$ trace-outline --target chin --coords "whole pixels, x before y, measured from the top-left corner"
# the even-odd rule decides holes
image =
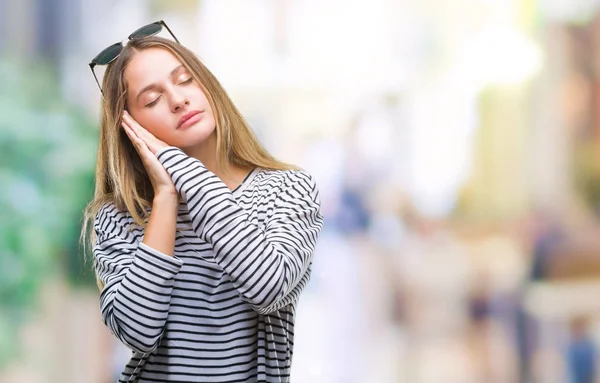
[[[181,148],[187,147],[187,148],[196,146],[201,144],[211,137],[215,132],[215,127],[201,122],[194,126],[188,130],[180,133],[183,133],[178,140],[182,145],[176,145]]]

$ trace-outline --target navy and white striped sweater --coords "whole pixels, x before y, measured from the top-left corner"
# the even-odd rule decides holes
[[[171,176],[182,198],[179,209],[174,256],[167,256],[141,243],[144,233],[127,212],[120,211],[112,204],[107,204],[98,212],[94,224],[97,240],[94,250],[95,268],[104,286],[100,299],[102,317],[111,332],[134,352],[118,382],[289,382],[293,347],[295,310],[300,294],[309,280],[314,249],[323,224],[317,188],[310,174],[299,170],[289,171],[254,169],[233,192],[200,162],[174,147],[168,147],[157,153],[157,157]]]

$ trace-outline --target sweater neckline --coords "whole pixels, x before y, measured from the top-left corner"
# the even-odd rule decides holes
[[[259,168],[254,168],[249,172],[238,186],[232,190],[232,195],[236,196],[240,195],[247,187],[251,182],[259,171]]]

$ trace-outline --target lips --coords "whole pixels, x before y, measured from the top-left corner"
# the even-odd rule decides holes
[[[186,121],[195,116],[203,112],[199,110],[194,110],[196,111],[192,111],[186,114],[181,117],[178,123],[177,128],[181,127]]]

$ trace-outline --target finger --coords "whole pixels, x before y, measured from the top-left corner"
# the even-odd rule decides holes
[[[134,120],[131,120],[130,127],[131,125],[132,130],[134,130],[138,136],[146,141],[150,140],[154,138],[154,136]]]
[[[129,126],[128,125],[126,121],[124,120],[121,121],[121,126],[126,133],[128,133],[128,131],[127,131]]]
[[[123,127],[130,140],[138,152],[144,148],[144,147],[148,148],[147,147],[143,141],[137,137],[135,133],[129,126],[125,125],[123,125]]]
[[[151,153],[155,154],[158,150],[166,145],[165,143],[157,138],[151,133],[142,126],[130,115],[124,110],[123,121],[127,124],[136,136],[143,141]]]
[[[157,138],[145,129],[138,124],[134,123],[130,126],[132,131],[136,136],[139,139],[144,142],[144,143],[152,153],[156,153],[156,148],[160,142]]]
[[[130,125],[125,122],[122,123],[123,128],[131,139],[133,140],[138,138],[137,134],[135,132],[131,127]]]
[[[128,129],[134,133],[135,133],[135,130],[131,121],[131,120],[125,117],[122,120],[122,124],[128,128]]]
[[[151,149],[154,138],[149,133],[145,133],[139,129],[136,130],[133,126],[128,126],[129,131],[130,130],[131,134],[135,136],[135,139],[139,141],[152,152],[154,151]]]
[[[124,111],[123,120],[131,129],[135,133],[137,137],[141,139],[147,143],[156,138],[144,128],[134,119]]]
[[[137,131],[139,129],[137,129],[139,125],[126,111],[123,114],[122,121],[128,125],[133,131]]]
[[[139,152],[139,144],[138,144],[134,135],[127,126],[123,126],[123,128],[128,138],[135,150]]]
[[[132,140],[131,133],[129,126],[123,121],[121,124],[121,126],[123,130],[130,139],[131,140]]]
[[[123,122],[127,122],[127,124],[130,120],[130,116],[125,110],[122,115],[122,119],[120,120]]]
[[[129,119],[129,120],[133,119],[133,118],[130,113],[126,110],[124,110],[123,113],[123,117]]]
[[[126,111],[124,111],[123,116],[123,121],[127,122],[127,123],[132,129],[137,130],[138,128],[142,128],[132,116]]]
[[[140,136],[139,132],[136,131],[133,126],[133,124],[130,119],[129,121],[125,119],[122,122],[122,126],[127,129],[128,129],[129,133],[129,134],[133,135],[136,139],[141,139],[145,144],[145,140]]]
[[[131,139],[131,136],[136,137],[135,133],[131,128],[129,124],[125,121],[122,121],[121,125],[123,129]]]
[[[133,117],[128,114],[123,116],[125,120],[132,129],[138,136],[139,137],[145,139],[155,139],[155,136],[152,134],[135,120]]]

